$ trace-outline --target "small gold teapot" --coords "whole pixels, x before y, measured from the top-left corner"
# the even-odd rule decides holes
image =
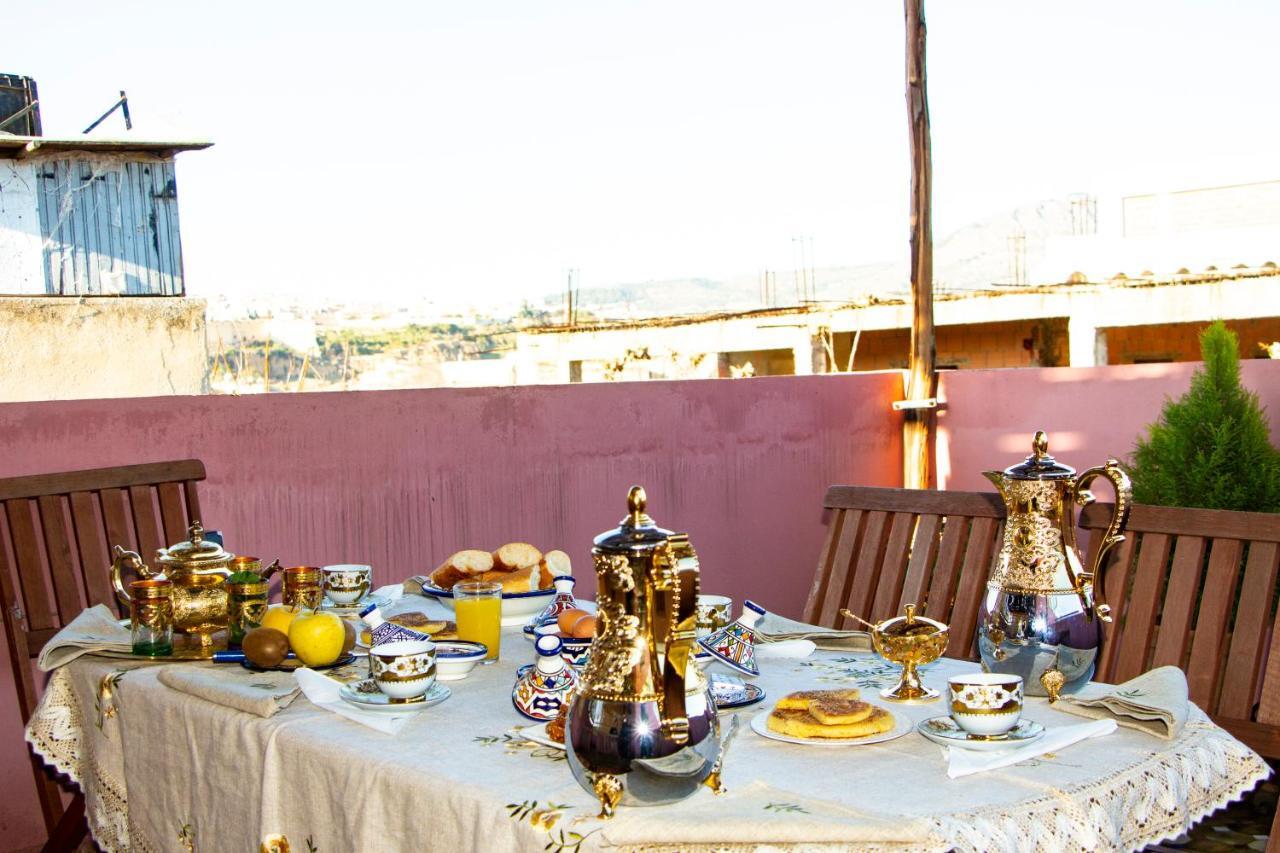
[[[161,568],[155,571],[145,564],[139,554],[116,545],[112,550],[111,580],[118,597],[127,607],[131,600],[122,576],[124,569],[130,569],[141,579],[166,579],[173,583],[173,625],[176,632],[195,636],[202,647],[211,646],[213,633],[228,627],[228,592],[224,581],[231,573],[231,565],[236,556],[226,551],[218,543],[203,538],[204,529],[198,520],[189,527],[189,540],[157,550],[156,561]]]
[[[1107,552],[1124,539],[1122,532],[1128,518],[1132,493],[1130,480],[1115,458],[1077,475],[1074,468],[1058,463],[1048,452],[1048,438],[1041,430],[1034,435],[1031,454],[1023,462],[1000,471],[983,472],[999,491],[1007,510],[1003,539],[990,576],[979,615],[977,641],[984,668],[996,672],[1022,675],[1027,694],[1044,695],[1046,672],[1051,683],[1066,685],[1091,678],[1101,640],[1101,623],[1111,621],[1110,608],[1098,599],[1099,571]],[[1083,568],[1075,537],[1076,510],[1095,500],[1087,486],[1100,475],[1113,484],[1117,498],[1113,517],[1088,572]]]

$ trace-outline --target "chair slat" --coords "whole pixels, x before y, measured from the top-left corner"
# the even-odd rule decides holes
[[[114,608],[114,596],[109,579],[109,568],[110,562],[101,524],[95,511],[95,501],[92,492],[73,492],[69,497],[72,521],[84,585],[89,605],[103,604]]]
[[[927,612],[932,614],[932,618],[949,623],[953,615],[952,606],[952,597],[970,520],[967,516],[949,516],[946,521],[937,559],[932,576],[926,604]]]
[[[53,605],[44,581],[44,565],[40,550],[39,540],[32,518],[32,501],[25,499],[15,499],[4,502],[22,596],[23,610],[29,628],[46,628],[56,625]]]
[[[854,571],[845,605],[854,614],[867,618],[870,610],[879,576],[884,550],[888,513],[880,511],[867,512]]]
[[[1118,682],[1126,681],[1142,673],[1146,667],[1159,606],[1171,544],[1167,534],[1145,534],[1140,545],[1131,595],[1123,629],[1123,642],[1114,669],[1114,680]]]
[[[168,543],[162,542],[150,487],[142,486],[131,486],[128,490],[129,500],[140,553],[144,562],[150,565],[159,549]]]
[[[1100,681],[1109,682],[1115,680],[1113,676],[1117,651],[1123,642],[1123,632],[1130,598],[1129,593],[1136,537],[1131,532],[1122,542],[1115,546],[1107,556],[1102,579],[1103,599],[1111,608],[1112,622],[1103,626],[1103,644],[1095,676]],[[1103,534],[1095,533],[1092,540],[1099,540]],[[1093,555],[1088,564],[1092,565]]]
[[[1201,599],[1187,671],[1189,693],[1192,700],[1211,713],[1216,710],[1215,704],[1218,678],[1221,673],[1226,630],[1231,608],[1234,601],[1244,543],[1235,539],[1217,539],[1211,548],[1205,584]]]
[[[823,505],[829,508],[844,508],[893,512],[905,512],[946,516],[984,517],[1001,518],[1005,517],[1005,505],[996,492],[939,491],[841,485],[828,488]]]
[[[940,516],[931,514],[919,515],[911,549],[911,553],[900,597],[900,606],[909,603],[915,603],[919,608],[924,608],[932,568],[935,562],[939,545],[939,532],[942,520]]]
[[[946,655],[950,657],[969,659],[974,659],[975,630],[981,599],[985,589],[995,547],[996,532],[999,525],[996,519],[980,517],[973,520],[955,595],[955,603],[951,610],[949,639]]]
[[[204,520],[201,510],[196,483],[192,480],[188,480],[183,483],[184,494],[186,501],[187,513],[187,517],[190,523]],[[203,479],[203,466],[201,466],[202,477],[199,479]]]
[[[848,510],[836,509],[831,512],[831,519],[827,528],[818,566],[812,581],[804,612],[804,620],[816,624],[821,612],[822,605],[829,583],[834,558],[833,545],[836,541],[845,520]],[[192,506],[188,499],[188,507]]]
[[[1272,623],[1268,655],[1263,677],[1259,706],[1256,718],[1259,723],[1280,726],[1280,615]]]
[[[176,483],[163,483],[156,487],[162,525],[166,544],[173,544],[187,539],[189,525],[186,521],[186,513],[183,506],[182,489],[181,485]]]
[[[117,545],[127,550],[139,551],[148,565],[155,555],[142,553],[139,545],[132,533],[128,519],[128,506],[127,495],[123,489],[103,489],[99,493],[108,550]]]
[[[137,485],[148,486],[166,482],[191,482],[204,480],[206,475],[203,463],[198,460],[182,460],[142,464],[0,479],[0,502],[16,498],[33,498],[48,494],[67,494],[77,491],[96,491],[108,488],[124,488]]]
[[[61,624],[69,623],[83,608],[83,600],[78,586],[72,561],[71,545],[65,520],[63,502],[60,496],[45,495],[36,499],[44,538],[45,552],[49,567],[58,616]]]
[[[1255,542],[1250,546],[1222,685],[1217,711],[1220,716],[1250,720],[1258,689],[1263,660],[1266,656],[1273,596],[1269,591],[1275,589],[1280,560],[1280,544],[1268,542]],[[1272,656],[1280,654],[1280,648],[1272,647]]]
[[[851,567],[862,522],[863,513],[859,510],[847,510],[845,515],[835,549],[830,572],[830,577],[817,623],[826,626],[842,626],[846,620],[838,614],[846,599]]]
[[[1168,665],[1182,667],[1190,641],[1190,630],[1200,587],[1201,575],[1207,544],[1203,537],[1185,536],[1177,539],[1161,616],[1151,668]]]
[[[1195,535],[1210,538],[1229,538],[1247,541],[1280,541],[1280,514],[1155,506],[1135,504],[1131,508],[1128,524],[1128,529],[1176,535]],[[1093,503],[1081,511],[1079,525],[1087,529],[1107,528],[1115,505],[1109,503]]]
[[[903,589],[911,539],[915,526],[915,517],[912,513],[898,512],[891,517],[875,599],[867,618],[874,620],[887,618],[901,611],[902,604],[899,600]]]

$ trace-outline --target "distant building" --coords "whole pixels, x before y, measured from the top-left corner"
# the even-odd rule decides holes
[[[80,137],[67,139],[0,133],[0,352],[0,401],[204,393],[209,386],[204,301],[186,298],[174,168],[175,153],[209,147],[210,143]]]

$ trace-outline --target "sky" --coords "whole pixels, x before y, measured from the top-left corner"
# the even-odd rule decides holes
[[[283,293],[341,300],[430,298],[450,305],[538,299],[562,288],[567,268],[577,268],[581,288],[681,277],[719,278],[793,266],[795,235],[811,236],[816,267],[899,259],[907,253],[909,172],[902,3],[895,0],[562,0],[493,0],[356,3],[222,0],[218,3],[48,1],[10,5],[0,34],[1,71],[37,78],[46,135],[76,135],[126,89],[138,137],[211,138],[214,148],[178,156],[180,211],[188,291],[199,296]],[[1009,0],[936,0],[927,6],[929,96],[933,127],[935,236],[1023,204],[1079,192],[1108,196],[1280,178],[1274,36],[1280,29],[1280,4],[1272,0],[1079,0],[1071,4]],[[96,134],[124,134],[117,115]]]

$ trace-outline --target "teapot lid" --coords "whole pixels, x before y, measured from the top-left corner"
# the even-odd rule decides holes
[[[195,520],[188,529],[189,539],[175,544],[166,549],[160,549],[159,561],[166,564],[187,565],[202,565],[229,562],[234,556],[213,540],[203,539],[204,529],[200,521]]]
[[[1071,477],[1076,473],[1074,468],[1058,463],[1048,452],[1048,443],[1047,434],[1043,431],[1036,431],[1032,445],[1033,452],[1022,463],[1004,469],[1004,474],[1013,479],[1028,480],[1051,479],[1049,480],[1065,479]]]
[[[593,540],[594,547],[601,552],[618,553],[650,552],[676,534],[671,531],[658,527],[646,512],[647,498],[644,488],[637,485],[630,488],[627,497],[628,515],[621,520],[617,528],[602,533]]]

